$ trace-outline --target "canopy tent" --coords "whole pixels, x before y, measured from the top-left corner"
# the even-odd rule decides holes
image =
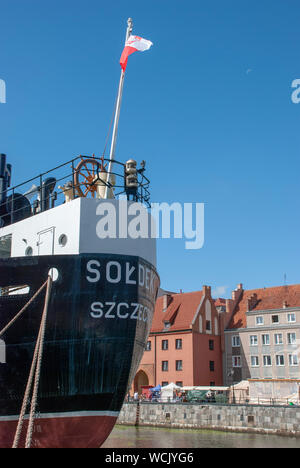
[[[229,400],[230,402],[239,403],[244,403],[249,401],[249,381],[247,380],[243,380],[238,383],[230,387],[230,391]]]
[[[151,392],[153,388],[153,386],[152,386],[146,385],[148,386],[141,386],[142,394],[144,396],[148,399],[150,398]]]
[[[181,389],[184,391],[194,390],[207,391],[211,390],[212,391],[221,391],[225,392],[229,390],[230,387],[220,386],[185,386]]]
[[[150,389],[151,392],[160,392],[161,391],[161,387],[162,386],[158,385],[157,386]]]
[[[211,401],[217,403],[226,403],[228,400],[229,387],[221,386],[186,386],[182,388],[185,393],[187,401],[192,402]]]
[[[161,388],[161,399],[162,401],[166,401],[173,400],[174,395],[174,391],[178,390],[182,391],[182,387],[175,385],[177,384],[171,383],[170,384]]]
[[[249,381],[247,380],[243,380],[238,383],[234,385],[234,389],[237,390],[242,389],[240,390],[249,389]]]
[[[205,390],[188,390],[187,393],[186,397],[188,402],[199,401],[206,401],[207,395],[208,392]]]

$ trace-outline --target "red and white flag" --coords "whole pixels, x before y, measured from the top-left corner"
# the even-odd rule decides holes
[[[125,72],[125,71],[127,64],[128,56],[134,52],[137,51],[143,51],[147,50],[153,45],[151,41],[142,38],[138,36],[136,36],[130,35],[128,39],[125,44],[125,46],[120,59],[120,64],[123,71]]]

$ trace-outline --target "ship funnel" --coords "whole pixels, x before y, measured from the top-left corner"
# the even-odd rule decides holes
[[[7,193],[6,195],[7,190],[10,186],[11,180],[11,173],[12,169],[10,164],[6,164],[6,155],[4,154],[0,154],[0,204],[1,204],[6,201]]]

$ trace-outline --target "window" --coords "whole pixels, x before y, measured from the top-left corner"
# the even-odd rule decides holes
[[[211,304],[209,300],[206,300],[205,305],[205,312],[206,328],[206,332],[210,334],[211,334],[212,330],[212,317]]]
[[[288,313],[287,315],[287,319],[288,323],[292,323],[296,322],[296,317],[295,313]]]
[[[168,340],[162,340],[162,350],[168,350]]]
[[[176,339],[175,344],[175,348],[178,349],[182,349],[182,339]]]
[[[240,345],[240,337],[238,335],[234,335],[233,337],[232,335],[232,347],[239,347]]]
[[[214,350],[214,340],[209,340],[209,350]]]
[[[183,366],[182,365],[182,360],[176,360],[176,371],[182,371]]]
[[[263,366],[268,367],[272,365],[272,363],[271,356],[269,355],[264,355],[263,358]]]
[[[232,359],[232,366],[235,367],[241,367],[241,356],[233,356]]]
[[[282,333],[279,333],[274,335],[274,339],[275,345],[278,345],[283,344],[283,337]]]
[[[151,341],[147,341],[146,347],[146,351],[151,351]]]
[[[167,381],[163,381],[161,386],[163,387],[168,385],[170,383]]]
[[[262,345],[270,345],[270,338],[269,334],[263,334],[262,337]]]
[[[259,357],[257,356],[251,356],[251,367],[258,367],[259,365]]]
[[[168,361],[162,361],[162,371],[168,371]]]
[[[0,237],[0,258],[9,258],[11,257],[12,239],[12,235],[8,235],[6,236]]]
[[[284,355],[278,355],[280,354],[276,355],[276,366],[284,366]]]
[[[215,365],[214,361],[209,361],[209,369],[210,371],[214,371],[215,369]]]
[[[296,344],[296,333],[289,333],[288,332],[287,337],[288,344]]]
[[[199,332],[202,333],[203,331],[203,326],[202,324],[203,322],[201,314],[199,317]]]
[[[215,327],[214,334],[217,335],[219,334],[219,329],[218,320],[217,316],[214,321]]]
[[[264,320],[263,316],[256,316],[256,325],[262,325],[264,324]]]
[[[183,382],[181,381],[176,381],[176,385],[180,387],[183,387]]]
[[[274,324],[279,323],[279,315],[272,315],[271,318],[272,323]]]
[[[250,335],[250,346],[257,346],[258,344],[258,339],[257,335]]]
[[[298,358],[297,354],[289,354],[289,366],[298,366],[299,362],[298,363]]]

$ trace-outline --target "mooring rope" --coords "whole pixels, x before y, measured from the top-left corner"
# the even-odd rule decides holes
[[[34,422],[36,411],[38,392],[43,351],[46,323],[52,285],[52,278],[49,276],[47,280],[29,301],[21,310],[0,332],[0,337],[14,323],[44,288],[47,286],[43,311],[38,335],[36,343],[28,379],[24,395],[21,409],[12,448],[18,448],[19,443],[24,421],[31,390],[33,381],[34,381],[29,420],[26,437],[25,448],[29,448],[31,447]]]
[[[31,407],[30,411],[28,428],[26,437],[25,448],[30,448],[31,446],[32,436],[37,403],[38,392],[40,377],[41,368],[43,353],[44,342],[48,308],[50,299],[52,283],[52,279],[49,275],[47,282],[47,287],[44,308],[41,323],[39,334],[39,341],[37,362],[36,366],[34,384],[31,402]]]

